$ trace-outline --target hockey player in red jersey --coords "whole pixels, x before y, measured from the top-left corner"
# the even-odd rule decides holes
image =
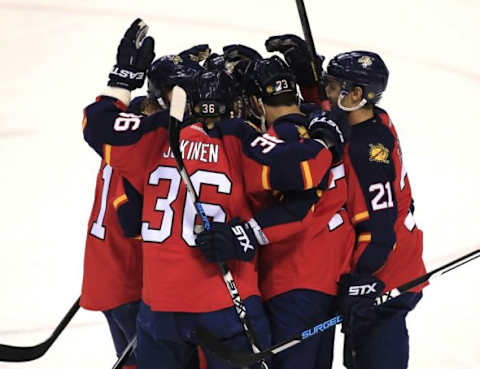
[[[422,259],[423,237],[422,231],[417,227],[413,215],[414,208],[409,179],[402,160],[402,153],[396,131],[387,113],[376,105],[387,85],[389,72],[380,55],[366,51],[354,51],[339,54],[330,61],[327,68],[326,93],[332,104],[347,112],[351,131],[350,141],[346,148],[345,158],[347,181],[349,188],[347,208],[357,233],[357,244],[353,259],[353,273],[342,276],[340,283],[339,308],[345,318],[346,344],[346,364],[350,367],[386,368],[403,369],[408,366],[408,338],[405,317],[421,298],[421,286],[373,310],[370,305],[376,296],[426,272]],[[387,336],[389,344],[385,342]]]
[[[330,165],[323,167],[310,167],[306,162],[302,167],[302,176],[307,179],[311,174],[324,179],[320,182],[308,181],[311,185],[304,187],[305,191],[284,193],[280,201],[273,194],[268,180],[264,179],[261,187],[257,185],[255,179],[246,181],[247,195],[256,212],[254,218],[242,225],[248,235],[249,224],[261,237],[251,234],[251,243],[261,244],[259,266],[261,290],[271,322],[273,343],[277,343],[301,330],[310,326],[313,321],[330,318],[334,313],[334,296],[337,291],[337,282],[341,273],[349,272],[349,262],[354,240],[354,233],[345,211],[341,209],[346,200],[346,185],[343,165],[340,160],[343,149],[340,133],[333,122],[324,121],[314,134],[330,142],[335,164],[330,171]],[[284,141],[289,142],[298,142],[308,137],[307,130],[309,119],[302,113],[298,104],[295,78],[286,64],[278,56],[268,59],[256,61],[247,72],[247,91],[256,116],[265,118],[269,128],[265,137],[270,142]],[[333,355],[333,331],[272,357],[273,368],[290,368],[295,365],[307,369],[331,367]],[[225,224],[214,223],[210,232],[204,232],[197,237],[197,241],[208,258],[215,261],[224,260],[235,255],[228,255],[227,250],[237,242],[233,234],[242,223],[236,221]]]
[[[88,226],[84,264],[84,272],[80,304],[84,309],[102,311],[106,317],[109,325],[117,355],[121,354],[136,332],[136,317],[141,294],[142,280],[142,262],[140,240],[133,237],[139,235],[139,218],[142,209],[136,207],[137,201],[129,202],[126,194],[129,184],[110,166],[103,159],[97,178],[95,194],[95,199]],[[135,355],[131,355],[123,368],[134,369],[136,364]]]
[[[346,334],[344,362],[348,368],[364,368],[381,369],[385,368],[404,369],[408,366],[409,343],[405,319],[408,312],[414,308],[421,297],[422,285],[410,292],[376,308],[371,307],[376,296],[424,273],[425,269],[422,259],[423,237],[422,232],[416,225],[413,215],[414,208],[409,181],[404,165],[397,133],[387,113],[376,105],[380,99],[387,85],[389,72],[380,55],[366,51],[353,51],[337,55],[329,62],[326,73],[326,94],[334,110],[344,112],[352,131],[345,152],[345,164],[348,187],[347,211],[354,224],[357,235],[356,249],[352,261],[353,273],[342,276],[339,286],[339,308],[345,319],[343,327]],[[301,50],[298,46],[299,38],[291,35],[275,36],[283,52],[294,49]],[[318,102],[320,94],[313,91],[316,87],[311,79],[304,89],[309,97]],[[300,52],[304,72],[308,70],[308,54]]]

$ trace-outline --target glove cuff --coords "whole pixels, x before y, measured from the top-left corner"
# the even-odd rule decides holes
[[[269,243],[269,241],[265,234],[260,226],[254,218],[251,218],[247,223],[250,227],[256,239],[258,244],[263,246]]]
[[[107,86],[103,92],[102,95],[112,97],[117,99],[127,106],[130,104],[131,98],[131,91],[125,88],[121,87],[117,87]]]

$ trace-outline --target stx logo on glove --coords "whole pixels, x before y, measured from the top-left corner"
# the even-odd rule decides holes
[[[111,72],[111,74],[116,75],[122,78],[127,78],[131,80],[143,80],[144,78],[145,73],[143,72],[134,72],[124,69],[120,69],[119,67],[115,66],[114,66]]]
[[[364,295],[374,292],[372,293],[377,292],[375,288],[377,284],[377,282],[374,283],[370,285],[366,284],[366,285],[355,286],[351,286],[349,289],[349,295],[352,296]]]
[[[251,245],[248,237],[245,231],[241,225],[236,225],[238,226],[231,227],[232,231],[243,248],[243,250],[246,254],[249,249],[254,250],[254,249],[253,245]]]

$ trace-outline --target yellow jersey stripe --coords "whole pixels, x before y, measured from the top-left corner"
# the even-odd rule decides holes
[[[371,242],[371,233],[363,233],[358,236],[358,240],[356,241],[361,242]]]
[[[269,179],[270,169],[270,167],[263,165],[262,168],[262,185],[265,190],[271,190],[271,187]]]
[[[307,190],[312,188],[313,186],[313,181],[309,165],[307,161],[302,161],[304,162],[301,162],[302,171],[304,179],[304,189]]]
[[[364,211],[364,212],[359,213],[353,216],[352,219],[351,218],[353,224],[355,224],[365,220],[369,218],[369,214],[368,211]]]
[[[113,205],[116,210],[120,205],[121,205],[127,201],[128,201],[126,194],[122,194],[122,195],[118,197],[113,201]]]
[[[111,145],[104,144],[104,159],[107,164],[110,165],[111,157]]]

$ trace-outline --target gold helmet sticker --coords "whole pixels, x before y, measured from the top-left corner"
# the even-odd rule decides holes
[[[389,158],[390,150],[383,145],[379,143],[377,144],[369,144],[370,149],[369,152],[369,160],[372,161],[379,162],[387,164],[390,162],[388,158]]]

